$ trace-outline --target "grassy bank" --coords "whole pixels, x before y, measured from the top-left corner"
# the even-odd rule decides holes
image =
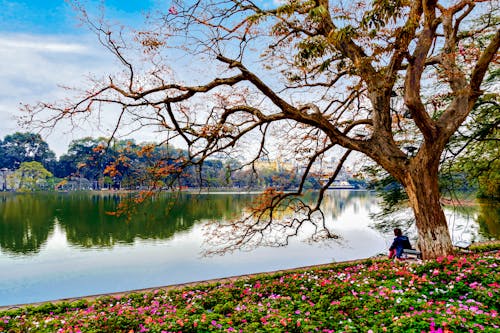
[[[475,248],[476,253],[458,255],[420,263],[396,262],[385,260],[368,260],[360,263],[338,264],[311,270],[294,271],[271,275],[263,275],[231,282],[196,286],[184,289],[102,298],[91,301],[80,301],[69,304],[47,304],[40,306],[0,312],[0,332],[205,332],[209,331],[232,332],[388,332],[496,332],[500,330],[499,304],[500,294],[500,251],[497,243]]]

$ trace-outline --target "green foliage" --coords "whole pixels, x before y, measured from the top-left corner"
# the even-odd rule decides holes
[[[408,197],[404,189],[397,181],[393,176],[387,175],[387,176],[375,182],[371,182],[370,188],[375,189],[383,200],[383,210],[384,214],[390,213],[396,211],[400,207],[402,203],[408,200]]]
[[[23,192],[30,192],[38,190],[45,189],[46,181],[47,178],[51,178],[53,175],[49,171],[45,169],[41,163],[34,161],[30,162],[23,162],[20,166],[13,174],[8,176],[8,182],[11,188],[17,188]]]
[[[465,172],[469,181],[477,183],[478,189],[478,197],[500,199],[500,115],[500,94],[496,93],[487,93],[479,99],[471,113],[470,118],[462,130],[453,137],[450,145],[460,151],[460,155],[453,162],[452,169],[456,172]],[[487,79],[488,84],[495,84],[500,77],[500,70],[491,71]]]
[[[361,22],[363,27],[378,29],[385,27],[389,22],[396,23],[398,19],[402,16],[404,10],[409,4],[409,0],[376,0],[372,2],[373,10],[366,11]]]
[[[375,191],[382,200],[380,202],[381,211],[378,213],[370,215],[375,222],[374,227],[381,232],[389,232],[394,228],[398,227],[405,231],[414,224],[414,219],[405,215],[399,217],[398,213],[408,207],[408,197],[403,187],[399,184],[395,178],[382,171],[380,167],[376,166],[372,166],[370,167],[365,167],[364,172],[368,174],[371,180],[368,184],[368,188]]]
[[[500,250],[500,241],[494,241],[490,242],[473,244],[469,247],[469,250],[474,252],[477,253],[493,251],[496,251]]]
[[[315,36],[301,41],[298,45],[299,52],[296,56],[297,63],[301,66],[306,66],[317,59],[325,55],[328,49],[328,44],[326,40],[321,36]]]
[[[277,8],[277,14],[280,16],[289,17],[294,14],[295,11],[297,7],[297,2],[295,1],[290,1],[281,6]]]
[[[348,25],[344,27],[339,29],[334,30],[329,36],[329,40],[335,42],[335,43],[339,43],[350,38],[354,38],[357,34],[356,29],[353,25]]]
[[[382,172],[379,168],[367,168],[364,170],[372,173],[372,177],[376,175],[376,179],[369,183],[368,188],[375,190],[378,196],[382,199],[380,202],[381,212],[371,215],[375,222],[375,228],[382,232],[388,232],[397,227],[403,230],[407,230],[413,226],[415,222],[413,216],[406,214],[398,214],[402,211],[409,208],[408,197],[403,187],[399,184],[395,178]],[[439,176],[439,185],[442,196],[456,199],[458,195],[461,199],[470,200],[474,199],[475,188],[467,180],[463,173],[458,173],[442,172]]]
[[[108,150],[108,140],[102,137],[96,138],[87,137],[75,140],[70,142],[67,153],[60,157],[58,171],[56,175],[61,178],[73,175],[90,179],[98,179],[102,174],[106,165],[113,159],[113,154],[111,150]]]
[[[4,140],[0,142],[0,168],[16,169],[24,162],[36,161],[41,163],[46,169],[53,170],[56,161],[54,152],[51,151],[47,143],[43,140],[39,134],[31,133],[25,133],[17,132],[13,134],[5,136]]]
[[[257,24],[264,20],[266,17],[267,16],[263,13],[256,13],[248,17],[248,21],[252,24]]]
[[[313,8],[309,11],[309,18],[314,22],[321,22],[324,18],[325,16],[329,15],[328,11],[324,6],[320,5]]]

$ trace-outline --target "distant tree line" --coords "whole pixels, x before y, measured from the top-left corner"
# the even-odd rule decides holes
[[[18,132],[6,136],[0,142],[0,169],[9,173],[8,177],[4,175],[6,183],[11,185],[3,187],[28,191],[39,189],[45,190],[50,189],[128,189],[132,190],[146,188],[154,181],[167,184],[175,177],[176,186],[190,188],[260,188],[273,187],[285,190],[297,187],[299,183],[300,170],[278,170],[271,168],[263,168],[257,171],[243,167],[239,161],[232,159],[211,159],[182,168],[182,173],[176,169],[176,165],[187,158],[187,153],[181,149],[177,149],[171,146],[146,143],[137,144],[134,140],[111,140],[102,137],[96,138],[89,137],[73,140],[69,145],[67,152],[58,158],[39,134]],[[319,182],[311,176],[304,186],[308,188],[319,188]],[[164,170],[164,174],[158,175],[158,170]]]

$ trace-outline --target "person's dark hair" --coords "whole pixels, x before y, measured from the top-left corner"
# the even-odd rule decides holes
[[[401,229],[397,228],[395,228],[394,231],[394,235],[397,236],[402,236],[402,232]]]

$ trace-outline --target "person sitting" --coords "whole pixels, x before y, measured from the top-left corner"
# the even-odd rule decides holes
[[[401,229],[395,227],[394,232],[395,237],[393,242],[389,249],[389,258],[391,259],[395,257],[399,259],[401,259],[402,254],[404,249],[410,249],[412,248],[409,240],[407,236],[403,236],[402,233]]]

